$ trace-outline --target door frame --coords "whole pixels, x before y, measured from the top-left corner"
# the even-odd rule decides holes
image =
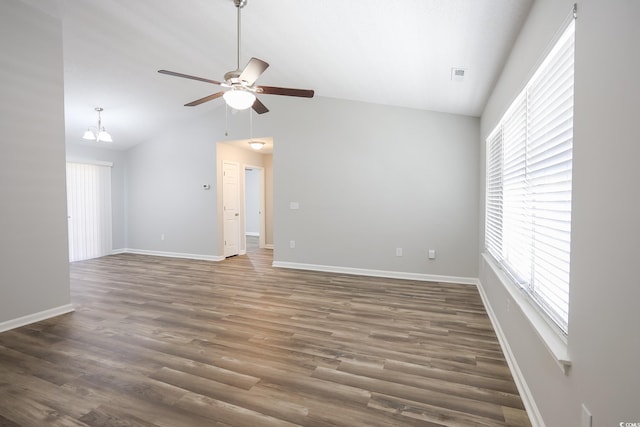
[[[264,203],[262,208],[264,223],[264,232],[260,232],[264,239],[264,249],[273,249],[273,243],[267,243],[268,236],[272,238],[274,217],[272,202],[273,192],[273,159],[268,163],[264,160],[253,160],[253,157],[245,157],[244,153],[255,153],[249,149],[247,144],[248,140],[236,140],[232,141],[216,141],[216,152],[215,193],[216,219],[216,241],[215,245],[217,254],[217,261],[224,261],[224,219],[222,186],[223,174],[223,161],[237,162],[243,169],[245,165],[253,167],[254,163],[260,165],[255,167],[263,170],[263,183],[262,187]],[[240,193],[241,215],[245,215],[244,175],[241,168],[240,179],[244,181],[240,182]],[[239,255],[246,254],[246,239],[240,239],[239,247],[240,251]],[[242,218],[240,225],[240,233],[247,233],[244,228],[245,218]],[[237,148],[237,150],[226,150],[229,146]],[[257,153],[263,155],[268,153]]]
[[[244,207],[244,194],[244,174],[240,174],[241,168],[240,163],[230,160],[221,160],[222,169],[222,223],[223,256],[226,257],[237,255],[241,255],[246,252],[246,246],[243,247],[243,243],[246,245],[246,239],[241,239],[241,234],[243,233],[244,223],[243,213]],[[228,238],[226,230],[226,211],[224,203],[226,195],[225,194],[225,164],[233,165],[236,169],[237,173],[237,190],[235,195],[236,199],[237,212],[235,213],[237,224],[237,235],[235,239],[237,243],[237,249],[235,253],[229,254],[228,255],[226,242]],[[244,172],[244,168],[241,170]]]

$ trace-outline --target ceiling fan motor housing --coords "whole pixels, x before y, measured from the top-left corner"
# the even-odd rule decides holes
[[[227,83],[231,84],[236,83],[240,83],[240,79],[239,79],[241,72],[241,70],[234,70],[226,73],[225,72],[224,78]]]

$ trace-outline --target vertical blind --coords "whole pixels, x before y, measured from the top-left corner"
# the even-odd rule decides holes
[[[566,334],[568,330],[569,290],[573,125],[574,40],[575,24],[572,20],[522,91],[511,105],[487,140],[487,162],[485,243],[487,251],[498,261],[513,280],[521,287]]]
[[[111,167],[99,165],[67,162],[67,202],[69,241],[69,257],[71,262],[81,260],[99,257],[111,254],[112,250],[111,180]]]

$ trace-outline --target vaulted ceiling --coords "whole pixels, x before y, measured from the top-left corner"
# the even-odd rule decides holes
[[[258,84],[315,89],[316,96],[344,99],[475,116],[479,116],[533,0],[249,0],[242,10],[241,68],[253,56],[266,61],[271,65],[259,80]],[[65,110],[67,142],[78,140],[87,126],[96,120],[95,106],[104,107],[103,120],[116,141],[111,146],[122,149],[146,140],[161,123],[188,117],[196,109],[224,115],[223,100],[219,99],[194,108],[182,107],[185,103],[216,92],[220,88],[206,83],[157,74],[157,69],[167,69],[221,81],[225,72],[236,69],[236,9],[232,0],[46,0],[25,0],[62,18],[65,82]],[[462,82],[451,81],[452,68],[465,68],[465,76]],[[260,97],[268,107],[270,94]]]

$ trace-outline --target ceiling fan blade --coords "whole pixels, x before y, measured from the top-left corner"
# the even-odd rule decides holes
[[[221,91],[211,95],[202,98],[191,102],[184,105],[187,106],[196,106],[201,104],[218,98],[222,96],[223,96],[224,92]]]
[[[204,78],[199,77],[180,73],[175,72],[166,70],[158,70],[158,73],[184,78],[201,81],[218,85],[221,85],[221,82]]]
[[[268,63],[259,59],[252,57],[238,78],[242,81],[245,81],[250,86],[254,84],[255,82],[261,75],[269,66]]]
[[[258,114],[263,114],[268,112],[269,111],[267,107],[257,98],[256,99],[252,107],[254,111]]]
[[[298,89],[277,87],[267,86],[259,86],[258,89],[259,93],[268,94],[279,95],[300,97],[311,98],[314,96],[314,90]]]

